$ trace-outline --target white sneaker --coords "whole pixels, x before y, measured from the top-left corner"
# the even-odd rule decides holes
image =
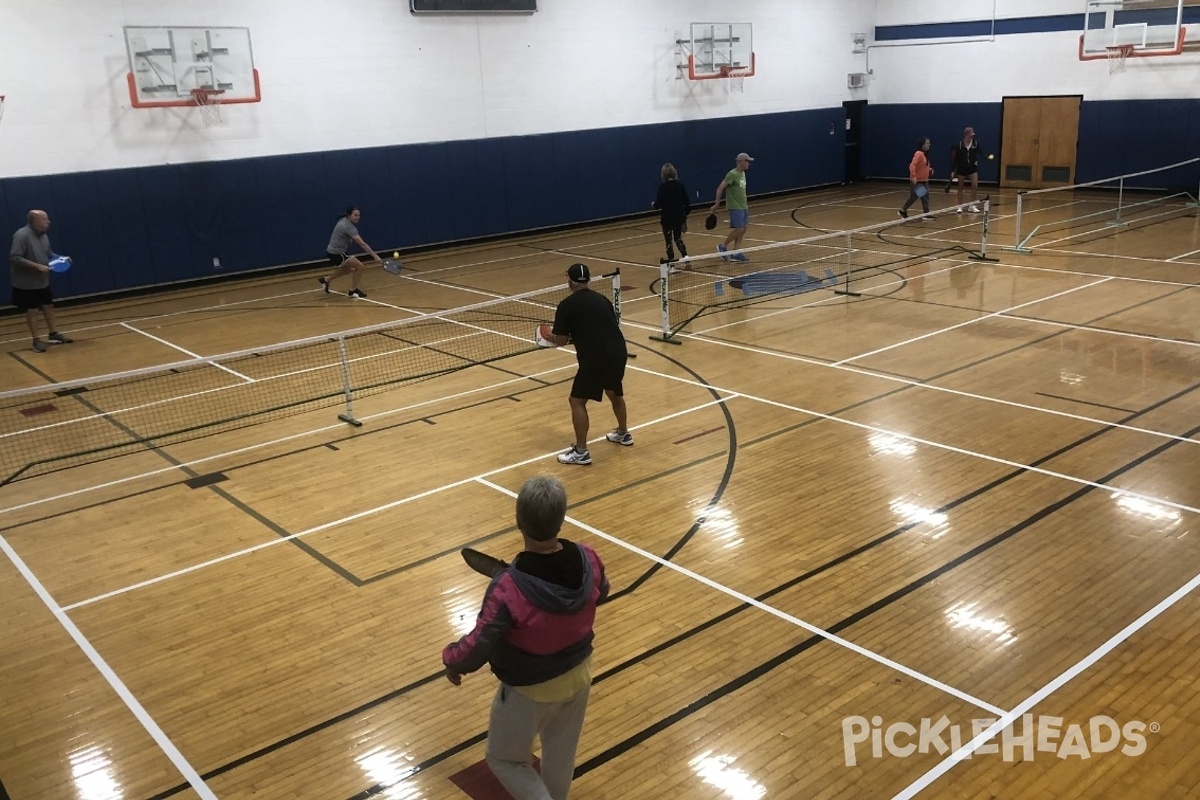
[[[589,451],[585,450],[581,451],[577,449],[573,444],[570,449],[563,453],[557,456],[559,462],[565,464],[590,465],[592,462]]]
[[[961,214],[963,213],[963,209],[960,207],[958,208],[956,208],[956,214]]]
[[[974,204],[968,205],[968,211],[972,213],[980,213],[980,210],[978,206]]]
[[[634,443],[631,432],[620,432],[619,430],[615,430],[606,434],[606,437],[608,441],[625,446],[632,446]]]

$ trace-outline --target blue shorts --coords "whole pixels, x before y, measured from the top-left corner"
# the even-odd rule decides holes
[[[730,228],[737,229],[748,227],[749,217],[748,209],[728,209]]]

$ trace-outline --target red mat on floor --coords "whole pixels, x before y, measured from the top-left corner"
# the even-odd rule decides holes
[[[450,781],[454,784],[473,800],[513,800],[511,796],[498,781],[485,762],[482,761],[450,777]],[[533,764],[535,769],[539,769],[539,761],[535,757]]]

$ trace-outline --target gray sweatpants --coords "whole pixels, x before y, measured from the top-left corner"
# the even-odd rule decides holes
[[[490,717],[486,760],[489,767],[501,783],[516,800],[567,800],[574,769],[575,755],[583,724],[590,689],[585,689],[569,701],[561,703],[537,703],[507,685],[500,684],[494,697]],[[541,776],[532,766],[532,749],[535,736],[541,739]]]

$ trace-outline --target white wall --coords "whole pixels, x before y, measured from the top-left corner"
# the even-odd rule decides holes
[[[1078,61],[1078,46],[1081,30],[997,36],[992,40],[958,43],[935,40],[920,42],[884,42],[869,48],[870,81],[868,98],[871,103],[903,103],[999,101],[1005,95],[1038,95],[1083,94],[1085,101],[1131,99],[1182,99],[1200,97],[1200,52],[1188,51],[1177,57],[1130,59],[1125,72],[1110,76],[1107,61]],[[984,19],[1002,18],[1084,13],[1085,0],[877,0],[874,20],[878,26],[919,24]],[[1189,31],[1189,41],[1200,41],[1200,31]]]
[[[0,176],[30,175],[433,141],[482,138],[837,106],[850,97],[845,74],[862,70],[862,55],[851,55],[851,32],[872,30],[875,0],[540,0],[537,14],[512,16],[412,16],[406,0],[209,0],[191,4],[167,0],[0,0],[0,92],[8,97],[0,132]],[[263,103],[224,107],[222,125],[205,128],[196,109],[132,109],[126,86],[128,63],[122,29],[124,25],[250,27],[255,62],[262,79]],[[758,72],[737,94],[724,81],[694,82],[676,79],[674,36],[694,22],[753,22]]]

